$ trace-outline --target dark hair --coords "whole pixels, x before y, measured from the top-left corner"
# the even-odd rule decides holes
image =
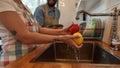
[[[49,3],[49,0],[47,0],[47,3],[49,7],[54,7],[57,1],[58,0],[54,0],[54,3],[52,4]]]

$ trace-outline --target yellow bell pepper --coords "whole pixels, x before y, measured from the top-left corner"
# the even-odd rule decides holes
[[[79,38],[74,38],[73,41],[78,45],[82,44],[83,42],[83,38],[80,32],[77,32],[72,35],[77,36],[79,36]]]

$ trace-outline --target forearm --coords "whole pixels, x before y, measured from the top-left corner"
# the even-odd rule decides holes
[[[22,43],[29,44],[36,44],[47,43],[54,42],[52,41],[57,40],[57,36],[48,35],[37,33],[30,32],[26,33],[24,36],[23,34],[21,38],[19,35],[20,38],[19,39]],[[18,36],[18,35],[17,34],[17,36]]]
[[[21,42],[26,44],[41,44],[41,43],[50,43],[56,40],[62,41],[71,46],[74,46],[78,48],[80,48],[81,46],[78,46],[72,39],[74,38],[77,38],[78,36],[72,36],[72,35],[60,35],[60,36],[55,36],[55,35],[53,36],[53,35],[45,35],[45,34],[40,34],[40,33],[33,33],[33,32],[28,32],[28,33],[26,33],[25,35],[22,35],[22,37],[21,37],[22,39],[19,38],[19,40],[21,40]],[[19,37],[20,37],[20,36]]]
[[[41,33],[53,35],[61,35],[65,34],[63,31],[63,29],[56,29],[44,28],[45,27],[39,29],[40,34]]]

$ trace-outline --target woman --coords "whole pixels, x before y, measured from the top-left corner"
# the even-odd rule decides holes
[[[2,50],[0,56],[0,68],[4,68],[10,62],[15,60],[21,56],[22,56],[26,54],[35,48],[37,44],[45,43],[49,43],[54,41],[55,40],[59,40],[64,42],[69,45],[79,48],[82,47],[75,44],[72,39],[75,38],[79,37],[68,34],[67,29],[66,30],[58,29],[57,30],[53,29],[44,28],[39,25],[38,24],[33,18],[31,14],[27,8],[25,7],[21,1],[22,0],[0,0],[0,36],[2,39]]]

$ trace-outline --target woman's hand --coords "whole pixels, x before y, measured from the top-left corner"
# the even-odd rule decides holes
[[[61,29],[60,34],[64,35],[69,34],[70,36],[71,33],[68,29],[70,28],[63,28],[65,29]]]
[[[80,28],[78,24],[76,24],[72,23],[70,26],[64,29],[63,28],[63,33],[72,34],[73,34],[80,31]]]
[[[82,47],[82,43],[81,45],[77,45],[72,39],[75,38],[79,38],[79,36],[67,35],[61,35],[59,36],[58,36],[57,40],[61,40],[62,41],[70,46],[78,48],[81,48]]]
[[[71,39],[63,41],[70,46],[78,48],[80,48],[84,45],[82,44],[78,45]]]

